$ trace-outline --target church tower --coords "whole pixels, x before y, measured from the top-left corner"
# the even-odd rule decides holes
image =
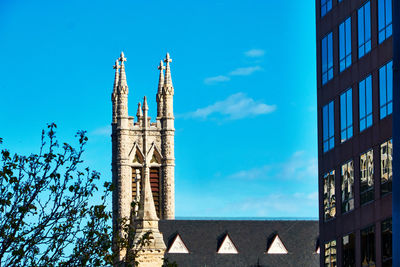
[[[125,70],[126,59],[123,52],[114,65],[115,73],[114,85],[112,95],[112,172],[114,188],[113,197],[113,223],[114,233],[125,235],[119,227],[121,221],[132,222],[136,228],[135,240],[146,231],[152,231],[154,239],[152,251],[166,249],[161,235],[158,231],[158,219],[174,219],[174,169],[175,165],[174,150],[174,128],[173,101],[174,89],[172,83],[170,66],[171,60],[168,52],[165,59],[166,67],[161,60],[159,67],[159,76],[158,89],[156,94],[157,108],[157,116],[155,122],[151,122],[148,112],[147,98],[143,97],[143,103],[138,103],[136,118],[128,115],[128,88]],[[120,260],[124,259],[125,251],[120,251]]]

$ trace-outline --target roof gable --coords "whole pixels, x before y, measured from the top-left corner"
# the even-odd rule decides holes
[[[220,254],[238,254],[238,251],[236,247],[230,238],[228,234],[226,234],[224,239],[219,248],[218,249],[217,253]]]
[[[275,235],[275,236],[272,242],[267,251],[267,254],[287,254],[288,252],[286,248],[281,240],[278,235]]]
[[[167,252],[170,253],[175,253],[188,254],[189,252],[188,248],[186,246],[181,238],[179,234],[178,233],[172,243]]]

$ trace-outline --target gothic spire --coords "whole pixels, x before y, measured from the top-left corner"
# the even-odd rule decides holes
[[[116,123],[117,121],[117,115],[118,105],[117,101],[118,91],[119,72],[119,63],[117,59],[113,67],[115,70],[115,77],[114,82],[112,96],[111,94],[112,106],[113,110],[112,117],[112,123]]]
[[[120,71],[119,84],[119,88],[120,92],[127,94],[128,92],[128,87],[126,77],[124,62],[127,60],[125,57],[123,52],[121,52],[121,54],[118,60],[121,62]]]
[[[139,122],[140,119],[143,115],[141,107],[141,103],[139,101],[138,103],[138,107],[136,115]]]
[[[147,121],[148,115],[148,107],[147,100],[146,96],[144,96],[143,103],[143,108],[142,106],[143,114],[144,121],[143,125],[146,129],[148,125],[148,119]]]
[[[149,108],[148,107],[147,100],[146,96],[144,96],[143,103],[143,108],[142,108],[144,113],[148,113],[147,112]]]
[[[173,88],[171,76],[170,65],[169,63],[173,61],[172,60],[170,57],[169,53],[166,54],[166,58],[164,61],[166,64],[165,76],[164,83],[164,87],[166,91],[165,93],[172,93],[172,90],[170,90],[171,87],[171,89]]]
[[[157,216],[151,189],[150,181],[149,168],[145,168],[144,183],[141,194],[138,215],[138,219],[141,221],[157,221],[159,220]]]
[[[159,63],[158,69],[160,72],[159,76],[158,91],[156,95],[157,109],[157,119],[159,119],[162,117],[163,111],[163,99],[162,92],[163,94],[164,75],[164,71],[165,67],[162,60],[160,60],[160,65]]]
[[[164,83],[164,73],[165,65],[164,67],[163,62],[164,61],[160,60],[160,65],[158,66],[158,70],[160,70],[159,79],[158,90],[158,94],[161,95],[162,93],[162,87]]]
[[[119,81],[119,71],[120,67],[119,62],[117,59],[115,62],[115,66],[114,64],[113,69],[115,69],[115,76],[113,89],[113,93],[116,93]]]

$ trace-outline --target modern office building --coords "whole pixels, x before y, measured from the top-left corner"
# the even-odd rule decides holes
[[[393,0],[316,0],[317,85],[318,117],[319,206],[321,257],[320,266],[392,266],[392,204],[393,106]]]

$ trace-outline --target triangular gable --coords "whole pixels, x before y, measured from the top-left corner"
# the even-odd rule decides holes
[[[156,142],[153,142],[149,150],[147,156],[151,155],[150,162],[151,163],[156,163],[161,164],[161,154],[159,149],[155,143]]]
[[[267,254],[287,254],[288,252],[286,248],[281,240],[278,235],[276,235],[272,242],[267,251]]]
[[[130,149],[129,158],[130,162],[135,163],[143,163],[144,156],[140,148],[137,144],[136,142],[135,142],[131,150]]]
[[[179,234],[177,234],[175,238],[167,252],[169,253],[173,253],[188,254],[189,252],[188,248],[186,246],[182,240]]]
[[[228,234],[227,233],[217,252],[219,254],[238,254],[238,251],[236,247],[230,238]]]
[[[315,252],[315,254],[320,254],[320,250],[319,237],[316,241]]]

